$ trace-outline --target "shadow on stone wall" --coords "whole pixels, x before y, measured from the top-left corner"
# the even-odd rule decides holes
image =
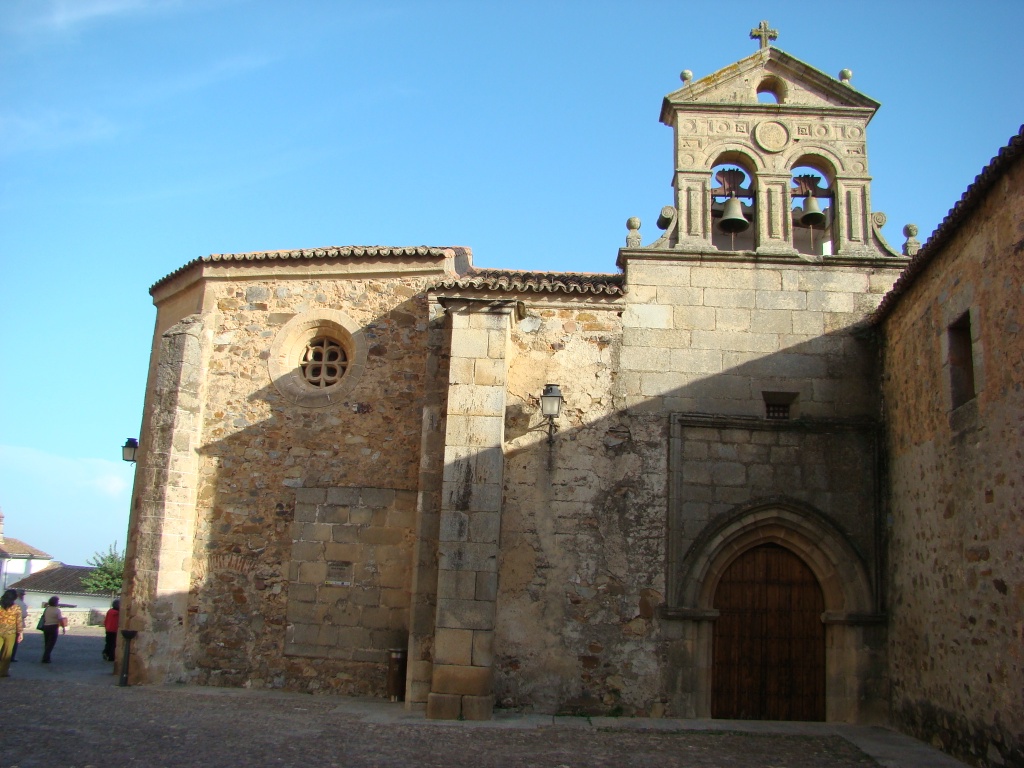
[[[673,575],[702,531],[742,506],[764,499],[792,499],[811,507],[850,542],[874,585],[881,610],[883,538],[877,455],[856,457],[861,446],[846,437],[872,433],[879,406],[871,338],[851,336],[845,329],[648,396],[634,393],[656,386],[639,373],[631,384],[622,370],[609,395],[615,406],[597,419],[573,403],[578,392],[563,384],[568,403],[550,450],[539,415],[523,402],[508,404],[494,689],[499,705],[586,714],[694,714],[695,679],[701,663],[672,609],[682,607],[669,591]],[[342,499],[344,489],[374,489],[408,497],[419,489],[424,424],[421,393],[437,384],[438,366],[424,300],[417,296],[367,324],[368,356],[363,377],[344,401],[328,408],[295,409],[270,385],[233,397],[240,368],[265,376],[265,366],[243,358],[233,366],[230,347],[214,351],[219,366],[207,375],[205,433],[215,436],[200,447],[198,500],[179,678],[201,683],[383,696],[387,648],[403,645],[412,619],[412,565],[417,521],[396,500],[376,506]],[[798,419],[766,425],[762,391],[796,394]],[[552,351],[550,365],[535,375],[572,382],[574,363],[568,352]],[[705,414],[719,420],[694,427],[695,435],[672,437],[670,414]],[[426,598],[416,610],[431,612],[436,583],[419,586]],[[439,487],[418,502],[440,508]],[[410,661],[430,663],[429,643]],[[860,679],[884,674],[877,668],[860,671]],[[443,419],[426,427],[444,431]],[[606,363],[616,371],[617,353]],[[386,574],[402,570],[399,582]]]

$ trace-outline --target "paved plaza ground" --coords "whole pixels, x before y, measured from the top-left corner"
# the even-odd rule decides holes
[[[76,627],[59,639],[51,665],[41,665],[41,633],[29,631],[8,679],[0,680],[0,709],[5,727],[0,732],[0,768],[32,768],[57,765],[63,768],[293,766],[313,767],[442,766],[581,768],[588,766],[656,766],[754,768],[791,768],[875,766],[910,768],[955,768],[963,765],[925,745],[885,728],[825,724],[556,717],[501,713],[488,723],[426,721],[421,712],[407,712],[402,705],[376,700],[185,686],[117,686],[109,664],[101,660],[102,631]]]

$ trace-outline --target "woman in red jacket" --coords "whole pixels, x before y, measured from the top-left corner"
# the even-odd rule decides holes
[[[107,611],[104,622],[105,630],[105,643],[103,651],[103,659],[109,661],[114,661],[115,655],[116,637],[119,624],[119,607],[120,603],[119,599],[115,599],[112,603],[112,607]]]

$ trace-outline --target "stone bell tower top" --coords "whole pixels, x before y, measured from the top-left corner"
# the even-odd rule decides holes
[[[771,45],[779,33],[764,20],[749,33],[760,45],[752,55],[696,81],[689,69],[682,73],[683,87],[664,97],[660,120],[673,128],[675,206],[663,208],[659,223],[666,234],[646,248],[707,255],[727,251],[733,258],[794,257],[813,262],[855,260],[901,258],[881,237],[884,214],[872,213],[865,129],[881,104],[851,87],[852,74],[845,69],[838,80]],[[639,245],[635,230],[626,250]]]

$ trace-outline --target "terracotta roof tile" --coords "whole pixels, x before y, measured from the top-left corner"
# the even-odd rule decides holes
[[[72,566],[61,563],[56,563],[46,568],[9,585],[13,589],[23,589],[31,591],[49,593],[57,595],[89,595],[100,594],[88,592],[81,580],[96,569],[90,566]]]
[[[478,290],[515,292],[601,294],[620,296],[624,294],[624,275],[620,274],[541,272],[532,272],[492,269],[473,269],[461,277],[442,281],[434,285],[434,290]]]
[[[52,556],[13,537],[5,536],[0,544],[0,557],[5,558],[21,558],[52,559]]]
[[[198,264],[206,263],[305,260],[357,259],[362,258],[405,258],[416,257],[443,258],[452,254],[461,255],[469,253],[469,249],[462,246],[440,247],[417,246],[401,247],[379,246],[331,246],[318,248],[254,252],[229,254],[213,254],[195,259],[157,281],[150,289],[151,294],[157,287]]]
[[[918,253],[913,257],[899,278],[869,319],[872,324],[879,324],[886,318],[899,299],[909,288],[930,262],[941,251],[984,198],[991,188],[1024,153],[1024,124],[1019,131],[999,152],[981,172],[963,194]]]

